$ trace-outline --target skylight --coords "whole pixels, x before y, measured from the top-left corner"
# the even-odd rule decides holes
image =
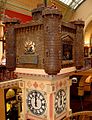
[[[58,0],[69,6],[73,9],[76,9],[81,3],[85,1],[86,0]]]

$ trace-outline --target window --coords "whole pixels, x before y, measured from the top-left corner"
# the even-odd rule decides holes
[[[73,9],[76,9],[79,5],[85,1],[86,0],[58,0],[69,6]]]

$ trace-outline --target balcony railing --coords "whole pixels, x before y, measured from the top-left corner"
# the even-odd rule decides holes
[[[92,111],[83,111],[81,112],[72,113],[69,117],[62,119],[65,120],[92,120]]]

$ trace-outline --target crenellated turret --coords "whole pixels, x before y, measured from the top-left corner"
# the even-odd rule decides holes
[[[76,68],[79,69],[83,67],[84,61],[84,38],[83,31],[84,25],[84,21],[80,20],[76,20],[78,21],[74,21],[74,24],[76,28],[76,33],[75,46],[75,60]]]
[[[42,14],[43,16],[44,33],[44,66],[45,72],[51,75],[56,75],[61,69],[61,38],[60,40],[61,34],[61,25],[62,15],[60,11],[59,11],[55,8],[48,8],[44,9]]]

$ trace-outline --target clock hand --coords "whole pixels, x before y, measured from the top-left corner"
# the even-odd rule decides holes
[[[35,107],[37,107],[37,92],[35,90]]]
[[[60,105],[62,105],[62,96],[60,99]]]

